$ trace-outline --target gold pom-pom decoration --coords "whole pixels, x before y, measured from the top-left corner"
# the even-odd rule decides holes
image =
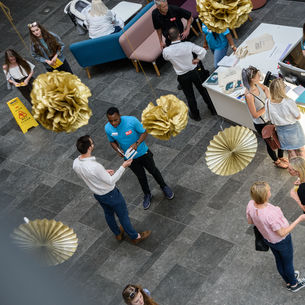
[[[38,219],[31,221],[25,218],[26,223],[22,224],[14,230],[11,237],[16,245],[32,254],[42,262],[48,265],[57,265],[69,259],[76,251],[78,244],[78,238],[72,229],[60,222],[54,220]]]
[[[59,71],[54,71],[39,75],[34,82],[31,94],[32,104],[32,111],[33,117],[37,120],[47,129],[57,132],[73,132],[82,126],[87,125],[92,114],[92,112],[88,105],[88,99],[91,95],[90,89],[85,85],[81,81],[77,76],[67,72]]]
[[[163,140],[168,140],[172,137],[174,137],[180,133],[186,126],[188,121],[188,108],[184,102],[180,100],[174,95],[168,95],[162,96],[156,100],[157,106],[155,106],[151,101],[148,105],[142,112],[142,122],[143,126],[147,131],[148,133],[157,138]]]
[[[220,132],[214,136],[207,148],[205,159],[208,167],[213,173],[223,176],[232,175],[237,173],[245,168],[252,160],[256,154],[257,146],[257,139],[253,131],[245,127],[239,126],[232,126]]]
[[[247,21],[249,12],[251,12],[253,5],[251,0],[197,0],[197,12],[198,10],[200,20],[212,31],[218,33],[224,32],[227,28],[234,29],[240,27],[243,23]]]

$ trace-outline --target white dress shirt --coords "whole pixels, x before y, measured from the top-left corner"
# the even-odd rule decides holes
[[[197,65],[192,63],[193,57],[193,53],[197,54],[199,60],[203,60],[207,52],[205,49],[193,43],[189,42],[182,42],[178,40],[171,43],[171,45],[163,49],[163,58],[171,62],[175,71],[177,75],[182,75],[190,71],[195,69]]]
[[[115,187],[115,183],[120,179],[125,169],[122,165],[116,172],[111,176],[101,164],[96,161],[95,157],[91,157],[81,159],[80,157],[76,158],[73,163],[73,169],[77,174],[81,178],[82,178],[89,188],[94,194],[100,195],[104,195],[112,191]]]

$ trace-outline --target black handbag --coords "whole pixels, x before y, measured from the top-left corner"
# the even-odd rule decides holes
[[[198,72],[201,83],[202,83],[210,76],[210,72],[209,71],[205,69],[203,65],[198,64],[196,68],[197,72]]]
[[[255,225],[253,228],[254,229],[255,239],[255,247],[256,251],[263,251],[265,252],[269,250],[269,246],[264,242],[264,239],[262,235],[259,231]]]

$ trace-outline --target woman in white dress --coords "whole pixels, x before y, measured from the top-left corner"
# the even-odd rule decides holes
[[[11,88],[11,85],[15,86],[27,100],[31,103],[31,99],[30,94],[31,93],[33,80],[34,80],[33,75],[35,65],[24,59],[15,51],[11,49],[5,50],[5,65],[3,65],[3,70],[7,80],[8,84],[8,88]]]
[[[108,9],[104,3],[100,0],[92,0],[91,9],[87,12],[86,16],[85,23],[88,29],[90,38],[95,38],[111,34],[119,31],[124,27],[124,22],[112,11]]]

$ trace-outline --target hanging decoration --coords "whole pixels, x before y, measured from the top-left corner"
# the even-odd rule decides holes
[[[188,108],[184,102],[180,100],[174,95],[168,95],[162,96],[156,100],[157,106],[155,106],[151,101],[148,105],[142,112],[142,122],[143,126],[147,131],[148,133],[157,138],[163,140],[168,140],[172,137],[174,137],[180,133],[186,126],[188,121]]]
[[[198,10],[200,20],[212,31],[218,33],[224,32],[227,28],[234,29],[240,27],[243,23],[247,21],[248,15],[251,11],[253,6],[251,0],[197,0],[197,12]]]
[[[39,75],[34,82],[31,94],[32,104],[32,111],[33,117],[37,120],[47,129],[57,132],[72,132],[85,125],[87,125],[92,114],[92,112],[88,105],[88,99],[91,95],[90,89],[85,85],[81,81],[77,76],[67,72],[53,70],[53,72],[49,72]]]
[[[223,176],[233,175],[244,169],[252,160],[256,154],[257,146],[257,139],[252,130],[242,126],[232,126],[224,130],[215,135],[207,148],[205,159],[208,167],[214,173]]]
[[[26,223],[22,224],[17,228],[16,228],[12,234],[13,241],[21,248],[31,253],[41,261],[48,265],[56,265],[68,260],[75,252],[78,245],[78,238],[72,229],[60,222],[54,220],[38,219],[31,221],[25,218]]]

